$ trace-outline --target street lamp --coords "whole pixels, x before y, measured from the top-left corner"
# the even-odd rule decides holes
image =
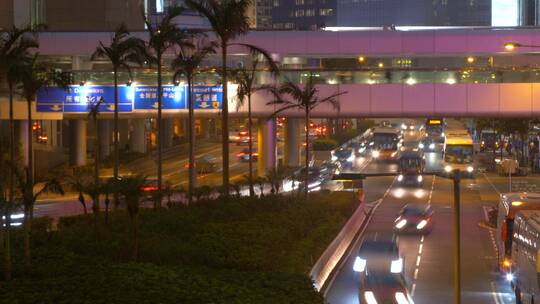
[[[532,48],[540,48],[540,45],[530,45],[522,44],[515,42],[507,42],[503,44],[506,51],[512,51],[516,49],[517,48],[523,47]]]

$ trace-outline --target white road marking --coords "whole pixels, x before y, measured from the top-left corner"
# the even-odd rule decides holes
[[[419,270],[417,267],[414,272],[414,280],[417,280]]]
[[[495,191],[496,192],[500,195],[501,194],[500,192],[494,185],[489,178],[484,172],[483,175],[484,177]]]
[[[496,287],[494,282],[490,282],[491,287],[492,291],[491,293],[495,304],[504,304],[504,302],[501,297],[500,292],[499,294],[496,290]]]
[[[416,265],[416,267],[419,267],[421,259],[421,256],[417,256]]]
[[[423,248],[423,244],[420,244],[418,253],[420,254],[418,255],[422,255]]]
[[[417,284],[413,283],[411,291],[411,296],[414,296],[415,291],[416,287],[416,285]]]

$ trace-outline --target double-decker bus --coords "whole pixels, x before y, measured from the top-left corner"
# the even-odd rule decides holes
[[[516,304],[520,304],[524,303],[531,304],[540,301],[540,286],[539,282],[540,274],[540,210],[521,210],[516,213],[514,220],[512,233],[507,235],[511,242],[511,264],[505,278],[511,283],[515,293]]]
[[[398,150],[401,145],[401,133],[398,129],[389,127],[379,127],[373,129],[370,135],[369,144],[369,149],[370,147],[372,157],[376,160],[387,161],[397,161],[399,156],[398,154]]]
[[[505,274],[511,274],[511,270],[512,260],[511,256],[513,243],[512,240],[514,234],[515,220],[516,214],[521,211],[530,210],[540,210],[540,193],[507,193],[505,194],[501,194],[499,199],[497,221],[497,242],[498,260],[501,271]]]
[[[431,139],[436,142],[440,143],[444,143],[445,131],[444,120],[441,118],[429,118],[426,120],[425,127],[425,136]]]
[[[457,129],[455,130],[447,130],[444,151],[443,167],[446,174],[450,173],[456,169],[460,169],[463,175],[468,175],[472,177],[474,174],[474,143],[468,131],[464,129]]]

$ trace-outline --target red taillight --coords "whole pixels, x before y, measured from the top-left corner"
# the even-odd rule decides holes
[[[148,192],[153,191],[157,191],[158,189],[158,187],[154,186],[146,186],[142,188],[143,191]]]
[[[241,157],[245,155],[245,153],[241,152],[237,154],[237,157]]]

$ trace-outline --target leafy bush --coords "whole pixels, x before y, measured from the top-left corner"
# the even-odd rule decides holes
[[[112,212],[109,226],[101,225],[95,231],[91,216],[80,216],[60,219],[57,232],[41,228],[34,236],[34,268],[31,273],[16,272],[14,281],[0,285],[1,303],[323,303],[322,297],[314,291],[307,275],[308,271],[351,214],[355,206],[348,193],[312,194],[309,202],[295,197],[267,196],[261,199],[242,198],[226,202],[218,200],[160,210],[140,210],[140,259],[138,263],[127,263],[130,246],[128,233],[129,219],[124,211]],[[19,243],[20,234],[14,232],[14,242]]]
[[[320,138],[322,139],[317,139],[312,142],[312,146],[314,151],[328,151],[332,150],[336,148],[338,144],[336,140],[328,138]]]

